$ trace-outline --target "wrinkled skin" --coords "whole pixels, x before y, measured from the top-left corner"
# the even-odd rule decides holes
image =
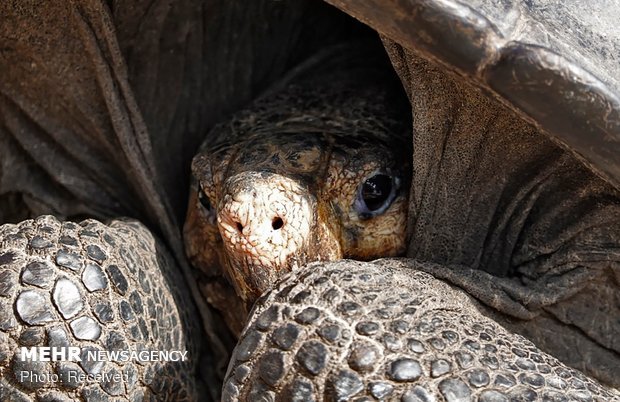
[[[406,89],[412,104],[414,137],[412,192],[409,214],[410,240],[407,257],[441,264],[428,273],[457,286],[500,313],[501,323],[511,330],[525,336],[546,352],[608,384],[620,387],[620,346],[614,334],[620,332],[620,305],[618,301],[620,279],[620,192],[608,182],[595,174],[570,153],[557,145],[513,112],[465,81],[387,40],[386,47],[398,72],[410,76]]]
[[[245,318],[244,304],[249,306],[284,273],[313,261],[335,260],[345,257],[366,260],[383,256],[394,256],[404,254],[409,177],[406,116],[402,93],[395,87],[383,84],[391,82],[389,66],[374,63],[356,49],[347,51],[322,68],[349,68],[338,73],[304,76],[309,69],[343,51],[337,47],[305,63],[295,75],[286,79],[278,92],[265,95],[250,107],[214,129],[194,160],[192,168],[195,183],[191,192],[184,233],[187,253],[193,265],[199,269],[203,293],[209,302],[225,314],[229,326],[237,333]],[[364,180],[382,173],[391,180],[391,197],[376,211],[362,210],[360,193]],[[235,301],[224,278],[231,282],[241,301]],[[236,310],[229,308],[236,302]]]

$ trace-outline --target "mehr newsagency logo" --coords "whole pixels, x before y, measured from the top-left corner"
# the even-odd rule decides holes
[[[185,362],[188,358],[186,350],[103,350],[83,349],[79,347],[21,347],[18,355],[19,361],[46,362],[60,361],[75,362],[107,362],[136,362],[140,363],[157,362]],[[124,373],[107,374],[103,373],[85,373],[80,370],[69,370],[63,374],[68,378],[62,378],[58,373],[47,373],[36,371],[23,370],[17,373],[17,379],[22,382],[26,381],[45,382],[55,383],[60,382],[128,382],[128,374]]]

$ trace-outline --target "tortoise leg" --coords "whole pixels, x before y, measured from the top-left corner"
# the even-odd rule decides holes
[[[116,401],[159,400],[195,400],[200,391],[200,384],[196,379],[200,350],[196,341],[198,329],[195,310],[175,262],[148,230],[137,221],[117,220],[106,225],[94,220],[86,220],[80,223],[62,222],[51,216],[0,226],[0,400],[36,401],[45,400],[63,401],[78,400]],[[119,357],[106,361],[88,359],[89,352],[140,351],[174,351],[186,352],[184,361],[137,361],[130,356],[126,359]],[[65,347],[78,348],[77,359],[70,349],[64,349],[65,355],[54,361],[34,361],[31,356],[23,356],[20,347]],[[177,352],[175,359],[183,357]]]
[[[525,338],[507,331],[495,321],[497,313],[480,304],[461,290],[418,270],[422,264],[411,260],[386,260],[370,263],[346,261],[312,264],[286,278],[258,301],[230,363],[223,391],[224,400],[340,401],[353,400],[451,401],[566,400],[611,400],[620,396],[616,390],[607,388],[540,350]]]

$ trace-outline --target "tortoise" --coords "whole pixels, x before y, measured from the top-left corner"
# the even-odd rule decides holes
[[[346,262],[309,264],[285,277],[258,301],[232,360],[224,390],[225,398],[346,399],[369,397],[411,400],[436,398],[502,400],[512,393],[522,397],[617,398],[617,349],[613,336],[618,314],[614,296],[617,285],[618,121],[617,86],[613,78],[618,42],[598,35],[592,25],[574,18],[581,5],[551,7],[541,2],[518,4],[482,1],[466,6],[456,2],[423,1],[389,5],[333,3],[378,31],[408,95],[413,117],[413,143],[406,260],[384,260],[369,264]],[[261,56],[245,64],[223,43],[208,62],[199,58],[203,43],[191,34],[198,14],[187,1],[170,8],[95,2],[44,5],[48,13],[7,2],[0,6],[9,23],[2,27],[2,67],[9,77],[2,80],[2,203],[17,217],[47,213],[73,218],[127,215],[146,221],[152,233],[135,222],[117,221],[106,226],[90,220],[78,225],[45,217],[2,228],[3,370],[16,370],[12,346],[50,344],[72,335],[92,345],[97,326],[107,341],[145,338],[157,345],[170,328],[136,300],[154,298],[187,328],[187,338],[165,340],[162,347],[189,347],[201,337],[179,308],[188,302],[184,286],[189,287],[205,324],[207,359],[222,350],[217,314],[207,308],[183,259],[176,221],[179,217],[177,182],[180,160],[193,153],[204,129],[253,97],[262,78],[280,74],[291,64],[274,56],[268,39],[281,36],[285,52],[299,44],[298,58],[348,34],[332,32],[333,20],[343,21],[331,10],[306,3],[205,8],[231,24],[209,39],[249,37]],[[215,399],[213,361],[194,362],[181,369],[151,365],[136,368],[146,380],[126,389],[110,383],[74,389],[68,384],[15,383],[15,378],[2,375],[1,399],[69,399],[104,400],[109,397],[191,399],[203,391],[191,378],[200,369]],[[115,327],[83,312],[100,301],[87,286],[106,281],[111,304],[118,309]],[[209,64],[228,85],[213,85],[215,95],[204,93],[198,65]],[[161,55],[163,70],[186,72],[152,83],[156,64],[142,65],[136,59]],[[185,49],[200,61],[186,64],[171,49]],[[186,125],[184,141],[170,149],[177,127]],[[307,33],[315,18],[326,23],[317,37]],[[201,209],[200,191],[191,192],[190,204]],[[596,15],[604,22],[613,20],[615,10]],[[178,115],[171,102],[192,106]],[[280,17],[287,23],[262,31]],[[178,263],[186,281],[172,273]],[[197,117],[196,110],[208,110],[208,117]],[[140,318],[154,326],[143,331]],[[160,42],[157,30],[171,34]],[[257,293],[240,293],[249,302]],[[590,379],[563,364],[585,371]],[[165,247],[154,239],[165,235]],[[249,25],[241,18],[255,14]],[[223,202],[212,195],[211,205]],[[245,92],[230,97],[240,86]]]

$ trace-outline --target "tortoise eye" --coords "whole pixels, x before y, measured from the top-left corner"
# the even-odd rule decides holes
[[[367,219],[385,212],[395,198],[400,184],[399,178],[387,172],[380,172],[372,175],[364,180],[359,187],[354,205],[354,208],[362,219]]]
[[[210,199],[201,187],[200,189],[199,187],[197,197],[198,195],[198,200],[200,204],[202,212],[205,217],[210,224],[215,224],[216,220],[216,213],[215,209],[212,204]]]
[[[198,197],[199,201],[202,206],[207,212],[211,212],[212,208],[212,206],[209,198],[205,193],[203,189],[198,190]]]

